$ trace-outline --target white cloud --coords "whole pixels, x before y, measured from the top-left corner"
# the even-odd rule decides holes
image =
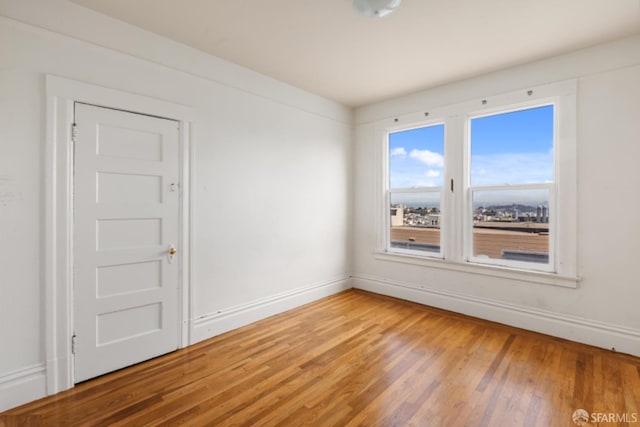
[[[396,157],[405,158],[407,154],[407,152],[404,147],[396,147],[390,151],[390,156],[392,157]]]
[[[424,174],[428,177],[438,177],[441,175],[440,171],[431,169]]]
[[[444,159],[442,155],[438,153],[427,150],[419,150],[415,149],[410,152],[409,156],[413,159],[417,160],[422,163],[428,166],[433,167],[443,167],[444,163]]]

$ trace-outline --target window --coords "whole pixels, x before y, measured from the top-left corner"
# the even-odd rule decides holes
[[[469,259],[475,262],[511,266],[549,271],[553,270],[553,259],[550,255],[550,220],[555,217],[554,190],[554,119],[555,103],[512,111],[469,117],[467,124],[469,129],[467,142],[470,154],[470,179],[469,192],[472,221],[471,241]]]
[[[576,204],[575,81],[568,81],[399,117],[378,127],[384,142],[384,223],[380,254],[408,255],[438,267],[521,278],[524,273],[538,274],[527,280],[575,287],[576,275]],[[436,116],[438,120],[419,120]]]
[[[433,125],[392,132],[388,136],[390,222],[389,227],[389,237],[390,247],[407,252],[417,251],[434,256],[441,256],[440,218],[441,204],[441,195],[444,176],[444,124]]]

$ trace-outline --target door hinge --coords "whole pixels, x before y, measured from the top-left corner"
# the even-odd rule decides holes
[[[71,126],[71,138],[72,142],[76,143],[77,133],[77,128],[76,123],[72,123]]]
[[[77,350],[77,338],[76,334],[74,334],[71,339],[71,351],[73,355],[75,355]]]

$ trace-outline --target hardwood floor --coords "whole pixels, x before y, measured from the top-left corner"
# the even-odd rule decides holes
[[[415,304],[354,290],[350,290],[135,366],[78,385],[73,389],[0,414],[0,425],[102,425],[106,426],[201,425],[228,426],[233,425],[416,426],[572,426],[572,412],[581,407],[594,416],[613,414],[628,422],[602,422],[601,426],[632,425],[634,415],[640,424],[640,359]]]

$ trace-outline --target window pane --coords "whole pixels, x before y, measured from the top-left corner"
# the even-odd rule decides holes
[[[473,257],[520,261],[549,264],[549,191],[545,189],[535,190],[513,190],[473,191]]]
[[[437,125],[402,131],[389,133],[389,181],[391,189],[401,188],[438,187],[443,185],[444,161],[444,124]]]
[[[391,207],[390,240],[392,248],[400,248],[440,253],[440,191],[424,193],[391,193]]]
[[[471,119],[471,186],[539,183],[553,182],[554,105],[540,107]]]

